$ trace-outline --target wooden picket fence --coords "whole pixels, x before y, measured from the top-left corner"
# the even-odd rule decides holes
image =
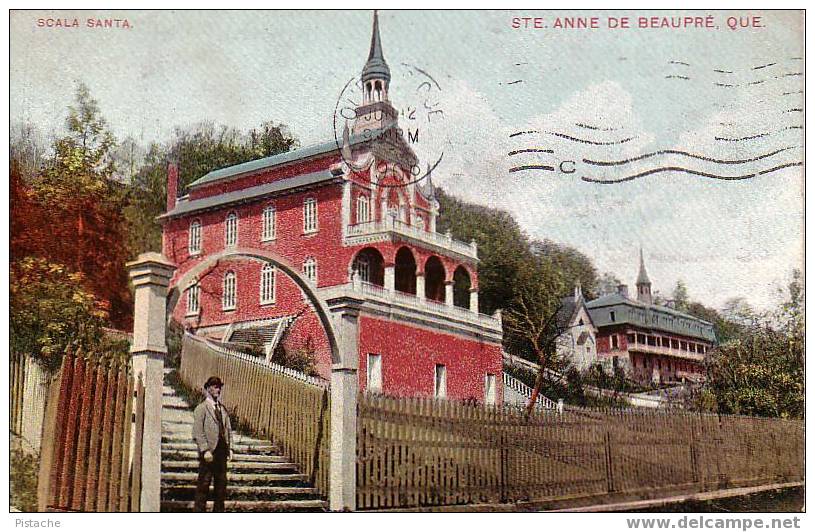
[[[218,347],[192,335],[184,336],[179,374],[183,384],[192,389],[201,390],[205,381],[211,376],[219,376],[224,383],[221,399],[235,421],[247,426],[254,433],[275,443],[292,462],[297,464],[321,495],[327,495],[329,486],[328,467],[330,439],[330,411],[327,384],[320,380],[267,362],[261,358]]]
[[[357,508],[363,510],[457,505],[555,501],[581,498],[652,497],[659,493],[692,493],[732,487],[753,486],[804,479],[804,429],[801,421],[646,410],[609,410],[567,409],[563,414],[540,412],[527,419],[522,411],[505,407],[492,408],[430,399],[360,395],[358,410]]]
[[[18,353],[11,353],[10,360],[10,430],[13,435],[20,438],[24,449],[39,456],[41,445],[45,411],[48,398],[48,391],[56,373],[47,368],[30,355]]]
[[[87,511],[130,512],[139,511],[141,467],[141,447],[144,413],[144,388],[140,378],[136,383],[126,361],[119,363],[100,356],[69,353],[63,357],[62,365],[50,388],[45,414],[38,486],[38,503],[40,511]]]

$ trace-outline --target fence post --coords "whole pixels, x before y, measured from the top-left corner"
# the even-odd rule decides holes
[[[158,512],[160,507],[161,445],[161,416],[164,360],[167,350],[165,338],[167,294],[168,288],[175,266],[160,254],[151,252],[142,254],[134,261],[126,264],[135,292],[133,339],[131,348],[134,376],[137,380],[141,376],[144,386],[144,415],[142,441],[133,443],[141,446],[141,490],[139,512]]]
[[[352,297],[345,297],[340,300],[328,302],[334,318],[334,323],[340,354],[340,362],[332,364],[330,392],[331,396],[330,426],[329,507],[333,511],[354,510],[356,506],[356,454],[357,422],[358,368],[359,352],[358,348],[359,310],[362,301]]]

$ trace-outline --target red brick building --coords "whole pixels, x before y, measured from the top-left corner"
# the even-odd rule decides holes
[[[212,255],[245,248],[272,251],[298,266],[324,299],[351,296],[364,301],[360,311],[359,354],[359,388],[394,395],[432,395],[489,402],[501,402],[501,317],[478,314],[477,244],[461,242],[434,231],[439,207],[430,177],[416,182],[409,171],[418,160],[398,127],[397,114],[389,99],[390,71],[382,52],[378,23],[375,15],[369,57],[362,72],[363,100],[342,143],[328,142],[210,172],[189,185],[186,195],[177,199],[177,170],[169,168],[167,212],[163,216],[163,253],[178,266],[174,280]],[[328,343],[319,321],[298,287],[268,262],[225,256],[182,290],[173,317],[195,332],[224,342],[262,345],[268,357],[277,349],[314,355],[319,373],[327,378],[331,369]]]
[[[704,374],[703,362],[706,352],[717,343],[714,328],[711,323],[669,307],[652,304],[651,283],[646,271],[643,256],[640,252],[640,269],[636,284],[637,290],[637,300],[628,298],[627,285],[619,285],[617,294],[605,295],[586,304],[592,319],[597,328],[597,348],[599,359],[612,366],[619,366],[637,380],[644,382],[674,382],[686,380],[700,380]]]

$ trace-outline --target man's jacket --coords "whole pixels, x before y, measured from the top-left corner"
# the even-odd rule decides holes
[[[224,425],[224,435],[227,446],[227,450],[231,448],[232,442],[231,423],[226,409],[219,403],[214,403],[208,400],[204,400],[195,408],[192,435],[200,453],[207,451],[214,452],[218,444],[219,432],[219,424],[216,415],[215,408],[216,404],[220,409]]]

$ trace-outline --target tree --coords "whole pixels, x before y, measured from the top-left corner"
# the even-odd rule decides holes
[[[119,327],[128,327],[132,315],[131,300],[124,264],[127,259],[124,220],[122,214],[125,196],[123,187],[114,179],[114,165],[111,153],[115,140],[102,115],[97,101],[91,97],[88,87],[81,83],[77,88],[75,104],[69,107],[66,123],[66,134],[54,141],[53,155],[44,160],[42,170],[32,177],[28,188],[30,200],[39,208],[42,226],[48,229],[27,250],[32,255],[46,258],[52,263],[64,265],[74,272],[80,273],[87,289],[109,306],[112,322]]]
[[[597,280],[595,289],[597,297],[616,293],[619,285],[623,283],[615,275],[609,272],[604,272]]]
[[[179,172],[179,192],[183,191],[189,184],[213,170],[285,152],[297,147],[299,143],[296,137],[292,136],[285,125],[268,121],[245,133],[206,121],[186,129],[176,129],[174,139],[165,145],[154,144],[149,147],[139,170],[133,175],[129,189],[129,201],[125,213],[130,229],[128,236],[128,245],[131,257],[146,251],[161,251],[161,226],[155,219],[165,211],[167,190],[166,185],[168,160],[176,162]]]
[[[504,326],[507,349],[514,354],[522,353],[539,364],[540,368],[527,409],[529,414],[533,410],[545,378],[547,369],[562,369],[563,361],[559,360],[557,345],[565,330],[558,317],[562,307],[561,296],[566,289],[563,273],[544,257],[538,257],[536,261],[530,264],[520,272],[517,291],[511,305],[504,311]]]
[[[796,270],[788,287],[787,299],[774,312],[759,314],[746,307],[743,300],[733,300],[728,306],[728,311],[741,321],[741,335],[722,344],[710,352],[707,361],[707,379],[698,401],[703,408],[725,413],[765,416],[803,418],[805,404],[804,385],[804,295],[801,272]]]
[[[529,239],[512,216],[504,211],[466,202],[447,194],[442,189],[437,189],[437,198],[440,204],[440,212],[437,222],[437,230],[442,233],[450,231],[455,239],[468,242],[474,239],[478,245],[479,259],[479,305],[481,312],[492,314],[496,309],[509,307],[515,296],[515,289],[519,284],[518,278],[522,269],[534,261],[534,255],[530,249]]]
[[[85,289],[82,274],[71,272],[63,265],[51,263],[41,258],[26,257],[12,264],[10,279],[10,346],[12,351],[26,353],[37,357],[50,367],[57,367],[70,344],[126,356],[127,344],[109,339],[105,334],[104,328],[108,325],[108,313],[103,302]]]
[[[545,257],[548,263],[552,269],[559,271],[568,287],[572,287],[579,282],[586,297],[592,300],[597,294],[597,271],[589,257],[572,247],[549,240],[532,241],[531,246],[533,253],[540,257]]]
[[[672,295],[676,309],[684,312],[687,310],[689,303],[689,297],[687,287],[684,282],[684,281],[680,279],[677,282],[674,288]]]

